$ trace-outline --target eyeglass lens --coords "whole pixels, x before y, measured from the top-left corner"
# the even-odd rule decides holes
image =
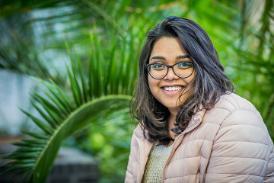
[[[185,78],[189,77],[192,73],[193,71],[193,67],[192,62],[180,62],[172,66],[170,66],[160,63],[149,64],[148,67],[148,71],[151,76],[156,79],[162,79],[167,75],[169,68],[171,68],[176,76],[180,77],[181,78]]]

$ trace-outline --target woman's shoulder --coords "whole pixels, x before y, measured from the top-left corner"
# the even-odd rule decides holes
[[[249,110],[254,112],[258,112],[257,111],[255,107],[251,102],[244,98],[240,96],[235,93],[233,93],[229,92],[231,93],[227,93],[223,95],[222,95],[215,105],[214,108],[221,108],[231,112],[238,110]]]
[[[206,112],[204,121],[208,128],[203,129],[210,129],[210,134],[214,133],[212,149],[210,160],[207,170],[207,178],[209,182],[214,182],[215,176],[228,175],[226,182],[230,182],[232,177],[242,178],[243,183],[247,175],[256,175],[256,177],[269,178],[273,177],[274,164],[273,144],[266,127],[261,116],[254,106],[247,100],[234,93],[226,94],[220,97],[214,108]],[[259,175],[257,170],[262,170]],[[258,167],[258,169],[254,168],[249,167]]]
[[[218,101],[215,105],[211,110],[207,111],[205,117],[207,120],[222,126],[227,126],[236,125],[240,128],[241,127],[251,126],[260,128],[265,130],[266,128],[262,118],[260,114],[254,105],[250,102],[244,98],[234,93],[228,93],[223,95],[222,95]]]
[[[270,144],[271,141],[269,136],[268,131],[262,117],[253,104],[247,100],[234,93],[229,93],[231,94],[226,94],[222,96],[216,104],[214,108],[206,112],[205,119],[206,122],[215,124],[219,126],[219,137],[223,136],[226,140],[231,141],[235,140],[244,141],[260,142],[266,144]]]

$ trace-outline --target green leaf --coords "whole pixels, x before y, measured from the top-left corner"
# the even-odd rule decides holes
[[[52,129],[45,123],[41,121],[41,120],[30,113],[22,109],[20,110],[24,113],[33,120],[33,121],[39,128],[45,132],[45,134],[49,135],[52,134],[53,130],[54,129]]]
[[[62,143],[67,137],[92,124],[94,116],[102,114],[103,115],[105,110],[115,110],[128,107],[131,97],[126,95],[109,95],[111,96],[106,96],[96,99],[84,104],[74,111],[65,119],[54,129],[50,129],[45,125],[38,119],[31,114],[24,111],[27,115],[31,117],[40,128],[43,129],[47,136],[42,136],[35,133],[26,132],[29,136],[33,138],[24,139],[22,142],[18,143],[19,149],[14,153],[9,156],[12,159],[16,160],[13,165],[19,169],[29,167],[31,182],[45,182],[48,174],[53,164],[55,158]]]

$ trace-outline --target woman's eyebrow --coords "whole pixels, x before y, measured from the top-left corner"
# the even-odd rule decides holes
[[[180,55],[175,58],[178,59],[189,58],[191,56],[188,54],[183,54],[185,55]]]
[[[155,56],[151,57],[151,61],[153,59],[161,60],[165,60],[165,58],[161,56]]]
[[[161,56],[154,56],[149,59],[153,60],[152,59],[162,60],[166,60],[165,57]],[[180,55],[175,58],[178,59],[189,58],[189,54],[182,54],[184,55]]]

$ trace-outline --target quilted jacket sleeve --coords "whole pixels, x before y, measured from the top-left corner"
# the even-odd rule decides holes
[[[132,183],[136,182],[137,177],[136,172],[137,172],[136,169],[138,166],[139,158],[138,154],[139,150],[138,139],[136,135],[137,131],[141,130],[139,129],[140,127],[138,126],[134,131],[132,137],[131,142],[130,153],[127,168],[125,178],[125,183]]]
[[[229,114],[220,125],[220,127],[213,144],[211,155],[209,161],[205,178],[205,182],[210,183],[214,182],[223,183],[231,182],[235,183],[240,182],[274,182],[273,149],[273,144],[270,138],[267,130],[260,115],[257,111],[249,109],[237,109]]]
[[[266,176],[265,175],[265,180],[263,180],[267,183],[274,183],[274,148],[272,148],[272,151],[268,162]]]

